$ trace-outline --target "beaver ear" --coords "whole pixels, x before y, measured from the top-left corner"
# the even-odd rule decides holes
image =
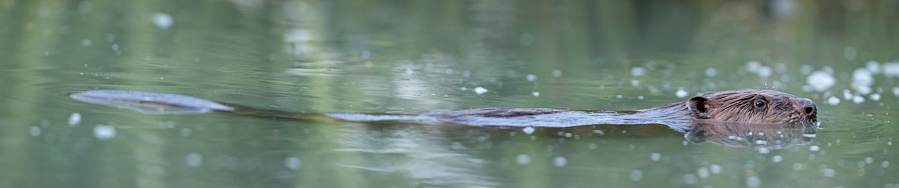
[[[692,112],[693,116],[698,119],[707,119],[709,118],[709,114],[708,114],[713,107],[708,103],[708,99],[702,96],[691,97],[687,102],[687,105],[688,109]]]

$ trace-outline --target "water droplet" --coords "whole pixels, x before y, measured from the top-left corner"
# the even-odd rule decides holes
[[[30,127],[30,131],[29,131],[32,136],[36,136],[35,137],[40,135],[41,131],[40,127],[35,126],[31,126],[33,127]]]
[[[191,167],[196,167],[200,166],[203,162],[203,159],[201,154],[195,153],[191,153],[187,155],[186,160],[186,164]]]
[[[488,92],[488,90],[482,87],[476,87],[474,90],[476,94],[480,95],[484,93]]]
[[[709,166],[710,172],[714,174],[719,174],[721,173],[723,169],[720,165],[716,164],[713,164]]]
[[[828,99],[827,103],[831,105],[836,105],[840,103],[840,99],[834,96],[830,96]]]
[[[636,181],[642,180],[643,174],[641,170],[636,170],[635,168],[630,174],[630,176],[631,180]]]
[[[706,76],[709,77],[715,77],[717,73],[717,70],[716,69],[712,67],[708,67],[705,71]]]
[[[173,19],[171,15],[164,13],[154,13],[153,18],[153,23],[159,28],[165,30],[171,27],[173,23]]]
[[[561,156],[558,156],[554,158],[554,163],[556,167],[564,167],[567,163],[567,159]]]
[[[704,179],[708,178],[710,175],[709,169],[705,167],[701,167],[697,170],[697,174],[699,178]]]
[[[771,161],[774,163],[778,163],[782,161],[783,159],[783,157],[779,155],[773,155]]]
[[[685,91],[681,88],[677,90],[676,93],[675,93],[678,98],[682,98],[686,97],[689,93],[686,91]]]
[[[746,186],[749,187],[760,187],[762,183],[760,178],[759,178],[755,176],[751,176],[746,179]]]
[[[75,112],[77,113],[72,113],[68,119],[68,125],[73,126],[75,126],[80,123],[81,119],[81,117],[80,113]]]
[[[530,135],[536,130],[532,127],[526,127],[522,129],[523,132],[528,135]]]
[[[530,163],[530,157],[526,154],[519,154],[516,158],[516,163],[520,165],[525,165]]]
[[[835,84],[836,80],[835,79],[831,74],[824,71],[813,71],[807,78],[807,84],[808,84],[815,90],[819,92],[825,91],[826,90]]]
[[[285,166],[290,169],[299,169],[301,166],[301,160],[297,157],[286,157],[284,163],[285,161]]]
[[[114,138],[116,135],[116,130],[113,126],[107,125],[99,125],[94,128],[94,135],[97,139],[102,140],[108,140]]]
[[[631,73],[633,77],[641,76],[645,75],[646,71],[646,69],[642,67],[632,67],[631,69]]]

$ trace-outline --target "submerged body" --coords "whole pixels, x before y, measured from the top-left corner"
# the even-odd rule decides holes
[[[185,95],[136,91],[108,90],[98,90],[76,93],[69,95],[74,99],[86,102],[137,110],[144,113],[157,114],[180,113],[203,113],[211,111],[219,111],[247,115],[307,120],[323,117],[333,118],[348,121],[410,121],[447,123],[477,126],[508,127],[566,127],[603,124],[663,124],[683,133],[688,130],[697,122],[705,123],[784,124],[815,125],[817,121],[817,109],[811,100],[772,90],[760,90],[745,89],[716,92],[709,92],[682,102],[672,103],[652,108],[632,111],[587,111],[541,108],[485,108],[454,111],[436,111],[411,114],[319,113],[299,113],[259,109],[229,104],[224,104]]]

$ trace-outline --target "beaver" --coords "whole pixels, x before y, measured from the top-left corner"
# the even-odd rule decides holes
[[[663,124],[681,132],[688,132],[695,123],[761,124],[800,125],[817,126],[817,108],[811,100],[772,90],[741,89],[716,92],[708,92],[682,101],[651,108],[629,111],[594,111],[542,108],[483,108],[453,111],[436,111],[402,114],[338,113],[300,113],[261,109],[245,106],[218,102],[177,94],[119,90],[95,90],[69,94],[74,99],[86,102],[136,110],[144,113],[157,114],[200,113],[215,111],[244,115],[304,120],[331,119],[362,122],[383,121],[405,121],[447,123],[475,126],[494,127],[567,127],[604,124]]]

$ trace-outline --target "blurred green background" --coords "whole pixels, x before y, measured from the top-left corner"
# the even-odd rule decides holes
[[[301,0],[155,1],[97,0],[86,1],[0,0],[0,155],[0,187],[606,187],[897,187],[897,165],[892,138],[899,135],[894,112],[899,103],[899,0],[806,1],[788,0],[701,1],[305,1]],[[118,89],[176,93],[249,106],[299,112],[410,112],[488,107],[538,107],[592,110],[628,110],[646,108],[683,100],[697,93],[744,88],[773,89],[812,99],[818,105],[820,126],[810,141],[785,144],[737,140],[743,145],[705,144],[685,140],[684,135],[661,125],[610,126],[597,125],[563,129],[538,128],[532,135],[521,130],[409,123],[305,122],[213,114],[156,116],[69,100],[67,93],[97,89]]]

